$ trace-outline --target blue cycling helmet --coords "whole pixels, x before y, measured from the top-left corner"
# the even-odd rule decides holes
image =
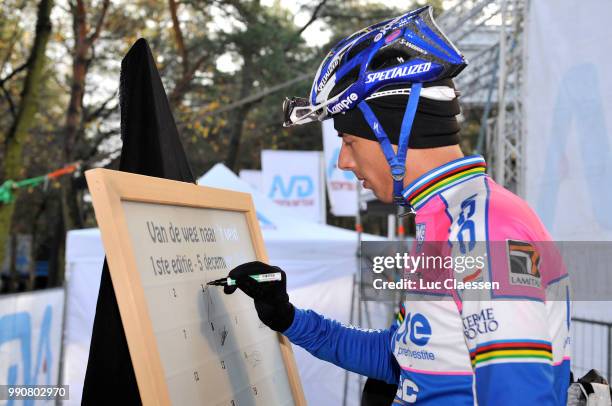
[[[412,124],[420,96],[438,100],[448,100],[455,97],[454,89],[441,86],[422,88],[422,84],[452,78],[465,68],[467,61],[460,52],[441,31],[434,21],[431,6],[425,6],[397,17],[373,25],[359,31],[342,40],[332,48],[319,67],[308,98],[287,98],[284,103],[284,127],[324,120],[358,107],[378,140],[389,164],[394,182],[394,201],[400,205],[406,205],[401,195],[405,171],[405,161]],[[400,132],[397,156],[393,150],[387,136],[365,100],[397,94],[410,94]]]

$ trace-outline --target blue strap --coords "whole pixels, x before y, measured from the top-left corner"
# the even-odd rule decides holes
[[[401,163],[405,163],[411,130],[416,112],[422,87],[422,83],[414,83],[411,88],[409,99],[403,119],[400,134],[397,158]]]
[[[388,137],[386,133],[375,116],[368,104],[364,100],[358,104],[359,109],[361,110],[364,117],[373,131],[378,140],[380,144],[386,159],[390,167],[396,166],[398,163],[397,158]]]
[[[403,181],[405,174],[405,164],[411,130],[416,112],[422,87],[422,83],[413,83],[401,127],[397,155],[394,151],[387,135],[365,100],[361,101],[358,106],[378,140],[391,170],[391,174],[394,180],[394,200],[397,205],[408,205],[402,197]]]
[[[422,83],[412,83],[411,90],[407,106],[404,115],[400,132],[399,142],[397,155],[397,159],[401,164],[401,168],[396,170],[398,176],[394,176],[394,197],[397,202],[403,202],[402,192],[404,188],[403,180],[405,173],[405,165],[411,130],[418,105],[420,94],[422,87]],[[393,174],[393,168],[392,166],[392,176]]]

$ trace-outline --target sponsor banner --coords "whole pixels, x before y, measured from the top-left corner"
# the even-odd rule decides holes
[[[255,190],[263,194],[262,177],[262,170],[250,170],[244,169],[239,171],[239,178],[246,182],[250,186]]]
[[[355,216],[357,213],[358,202],[357,201],[357,192],[358,180],[352,172],[342,170],[337,167],[337,163],[341,147],[342,141],[333,126],[333,120],[327,120],[322,123],[323,142],[325,161],[325,176],[328,194],[330,202],[331,212],[334,216]]]
[[[63,318],[64,296],[64,290],[59,288],[35,292],[0,296],[0,385],[58,385]],[[24,404],[33,405],[54,403],[49,401],[28,399]]]
[[[612,188],[608,187],[612,174],[612,78],[610,71],[612,53],[603,51],[612,36],[612,24],[608,23],[612,11],[612,2],[588,0],[578,3],[571,0],[529,1],[529,16],[526,20],[526,36],[525,81],[523,85],[522,99],[524,115],[524,161],[520,167],[526,168],[522,176],[523,190],[519,190],[538,214],[553,237],[558,240],[589,241],[612,240]]]
[[[290,209],[295,213],[296,217],[320,223],[325,223],[325,191],[322,176],[322,168],[323,164],[322,153],[318,151],[289,151],[263,150],[261,155],[262,167],[262,184],[265,195],[279,205]]]

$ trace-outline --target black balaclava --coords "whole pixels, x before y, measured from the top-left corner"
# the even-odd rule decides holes
[[[440,101],[425,98],[421,96],[419,100],[409,140],[409,148],[419,149],[439,147],[458,144],[460,128],[456,116],[461,112],[457,97],[449,101]],[[394,95],[367,100],[366,102],[372,110],[393,145],[397,145],[403,118],[408,100],[408,95]],[[371,140],[378,141],[372,130],[358,108],[354,108],[344,113],[334,116],[334,126],[341,136],[344,133]],[[445,79],[440,81],[425,83],[422,87],[441,86],[446,86],[454,89],[454,85],[451,79]],[[386,90],[406,87],[406,85],[401,85],[382,89]]]

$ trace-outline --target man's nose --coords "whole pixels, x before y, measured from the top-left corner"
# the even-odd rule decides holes
[[[354,162],[351,157],[350,154],[344,144],[342,144],[339,154],[337,163],[337,167],[342,170],[353,170],[354,166]]]

